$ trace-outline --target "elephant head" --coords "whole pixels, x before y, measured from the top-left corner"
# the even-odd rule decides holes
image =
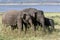
[[[19,15],[17,17],[17,21],[18,29],[19,27],[22,31],[25,25],[25,33],[27,31],[28,25],[29,24],[30,25],[31,24],[32,26],[30,17],[28,13],[23,11],[19,11]],[[23,25],[24,25],[24,26],[23,27]]]

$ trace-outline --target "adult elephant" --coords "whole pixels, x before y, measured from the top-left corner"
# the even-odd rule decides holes
[[[44,29],[44,33],[45,32],[45,28],[44,21],[44,12],[40,10],[38,10],[34,8],[26,8],[28,9],[24,9],[23,11],[28,13],[32,20],[32,22],[34,25],[34,29],[36,32],[36,27],[37,25],[35,20],[39,21],[42,25]]]
[[[29,17],[26,13],[26,12],[21,11],[11,10],[12,11],[7,11],[2,17],[2,23],[6,26],[11,26],[12,30],[14,30],[16,28],[20,28],[20,26],[23,31],[23,23],[25,26],[25,30],[28,30],[26,29],[27,23],[27,21],[31,19]],[[29,25],[31,24],[29,23],[28,21]],[[27,16],[28,16],[28,17],[27,18]],[[18,27],[18,25],[19,25],[19,26]]]

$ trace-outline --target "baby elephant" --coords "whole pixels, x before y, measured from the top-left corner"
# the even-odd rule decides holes
[[[55,20],[51,19],[45,17],[45,23],[46,29],[47,27],[49,31],[55,30],[54,29],[54,21]],[[49,26],[50,26],[50,27],[49,28]]]
[[[44,21],[45,19],[44,25],[45,23],[45,28],[48,29],[49,32],[53,30],[54,30],[54,20],[52,19],[46,18],[45,16]],[[37,25],[40,25],[42,27],[41,23],[40,22],[36,20]]]

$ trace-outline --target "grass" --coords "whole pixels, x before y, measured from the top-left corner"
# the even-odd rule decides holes
[[[29,29],[25,35],[24,31],[22,32],[20,32],[20,31],[16,29],[13,31],[11,30],[10,26],[6,28],[6,27],[2,25],[2,15],[0,15],[0,40],[60,40],[60,13],[46,13],[44,14],[46,18],[47,17],[53,19],[55,23],[55,27],[56,31],[54,31],[50,34],[47,32],[46,34],[40,30],[40,27],[39,30],[36,31],[36,36],[35,38],[35,33],[32,28]]]

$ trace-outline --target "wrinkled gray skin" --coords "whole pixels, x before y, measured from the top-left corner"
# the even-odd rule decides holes
[[[30,21],[30,19],[28,15],[27,14],[25,19],[23,19],[24,14],[26,14],[26,12],[23,12],[23,11],[16,11],[16,10],[12,10],[5,13],[2,18],[2,24],[4,24],[5,26],[11,26],[14,31],[15,28],[20,28],[20,27],[22,28],[23,27],[22,24],[24,24],[26,26],[24,23],[26,23],[26,25],[28,20]],[[22,19],[24,23],[22,23]],[[27,29],[25,28],[25,30]]]
[[[28,14],[28,13],[21,11],[20,10],[17,18],[17,24],[19,28],[23,31],[23,25],[25,25],[25,34],[26,32],[28,27],[28,23],[30,25],[32,25],[31,19],[29,15]],[[21,27],[20,28],[20,26],[21,26]]]
[[[16,21],[17,20],[18,11],[15,10],[7,11],[7,12],[5,12],[5,14],[3,14],[3,16],[2,16],[2,24],[4,24],[4,26],[8,27],[7,26],[11,26],[13,30],[14,29],[14,25],[16,29],[16,26],[18,26],[16,25],[17,21]],[[15,25],[16,25],[16,26]]]
[[[45,23],[46,30],[47,28],[49,32],[52,32],[54,29],[54,20],[52,19],[46,18],[45,16],[44,21],[45,19],[44,25]],[[42,26],[40,22],[36,20],[37,21],[37,25],[41,26],[42,28]]]
[[[49,33],[50,32],[54,30],[54,21],[55,20],[51,19],[45,17],[45,24],[48,29]],[[49,26],[50,26],[50,27],[49,28]]]
[[[37,22],[35,20],[39,21],[42,25],[44,29],[45,32],[45,28],[44,25],[45,27],[44,22],[44,16],[43,11],[35,9],[36,8],[26,8],[28,9],[24,9],[23,11],[28,13],[30,16],[32,20],[32,22],[34,25],[34,29],[36,32],[36,28],[37,24],[34,24]],[[36,14],[36,15],[35,16],[35,14]]]
[[[35,19],[41,23],[44,30],[44,32],[46,28],[44,22],[46,21],[44,19],[45,15],[44,17],[44,12],[42,10],[38,10],[37,13],[37,19]]]

